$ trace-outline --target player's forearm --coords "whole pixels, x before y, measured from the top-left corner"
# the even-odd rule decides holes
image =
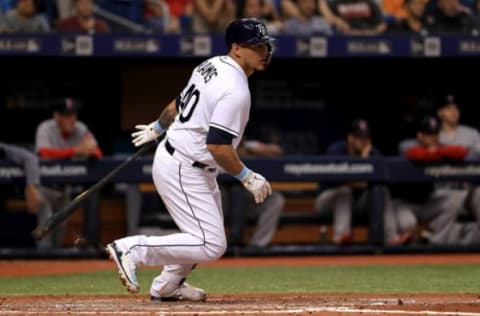
[[[176,107],[175,104],[176,100],[174,100],[168,104],[166,108],[163,110],[158,119],[158,121],[162,127],[162,128],[167,129],[173,122],[177,113]]]
[[[244,166],[239,157],[236,151],[232,145],[226,145],[208,144],[208,149],[214,158],[218,165],[228,173],[232,175],[236,175],[240,173]]]

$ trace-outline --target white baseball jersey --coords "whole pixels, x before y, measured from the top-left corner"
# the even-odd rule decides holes
[[[211,165],[217,165],[207,148],[206,139],[210,127],[218,128],[234,136],[232,144],[235,149],[240,142],[249,117],[250,105],[250,95],[247,76],[238,63],[228,56],[217,56],[205,61],[194,69],[188,83],[180,95],[181,102],[177,110],[179,113],[169,128],[167,134],[167,138],[174,148],[191,159]]]
[[[166,296],[188,276],[197,263],[208,262],[216,259],[223,255],[227,247],[220,193],[216,180],[217,173],[193,166],[191,162],[185,160],[183,155],[191,160],[219,167],[208,150],[206,142],[209,129],[213,127],[234,135],[232,145],[236,148],[241,140],[249,116],[250,106],[250,95],[246,73],[231,57],[221,56],[207,60],[194,69],[189,82],[181,93],[178,105],[178,114],[168,130],[166,138],[175,149],[174,156],[169,152],[163,142],[157,147],[152,169],[152,175],[156,189],[163,201],[169,213],[179,228],[179,233],[163,236],[153,236],[137,235],[115,240],[115,245],[121,251],[127,253],[132,262],[139,264],[164,267],[161,274],[153,280],[150,290],[152,296]]]

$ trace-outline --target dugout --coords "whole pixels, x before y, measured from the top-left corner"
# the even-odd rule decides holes
[[[468,72],[480,66],[480,55],[442,57],[407,56],[400,54],[386,57],[370,56],[337,56],[317,58],[297,55],[275,57],[268,72],[255,74],[250,80],[252,95],[252,114],[247,133],[252,138],[266,138],[276,132],[289,155],[319,155],[333,141],[343,137],[350,119],[359,116],[367,118],[371,123],[374,144],[386,155],[396,155],[398,140],[413,136],[412,128],[415,118],[434,111],[436,100],[446,93],[454,93],[462,112],[462,123],[480,129],[480,108],[476,105],[480,103],[475,81],[467,77]],[[173,98],[186,81],[191,70],[203,57],[177,57],[167,56],[152,58],[141,56],[107,56],[95,55],[87,57],[63,56],[21,56],[0,57],[2,73],[0,80],[0,133],[2,141],[20,143],[31,147],[37,123],[50,116],[49,103],[59,95],[70,95],[80,98],[86,105],[79,116],[94,132],[106,155],[124,154],[134,150],[129,143],[129,132],[135,123],[149,121],[161,111],[161,107]],[[295,189],[286,188],[292,210],[306,210],[315,190]],[[295,222],[300,230],[313,220],[301,212],[284,216],[281,227]],[[340,250],[316,244],[298,248],[284,248],[288,251],[336,252]],[[118,202],[121,197],[112,185],[105,188],[102,193],[103,199]],[[425,251],[470,251],[466,247],[427,248]],[[374,252],[379,250],[366,242],[358,251],[363,252]],[[424,251],[415,248],[382,250],[381,251]],[[314,223],[320,224],[329,220],[315,218]],[[104,218],[103,225],[116,225]],[[273,248],[272,253],[279,253],[281,249]],[[22,130],[17,133],[19,129],[18,122],[22,122]],[[358,227],[366,224],[360,221]]]

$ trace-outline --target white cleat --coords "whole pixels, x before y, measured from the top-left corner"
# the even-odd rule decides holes
[[[109,256],[116,264],[118,268],[118,272],[122,283],[127,289],[131,293],[138,293],[140,289],[136,276],[136,266],[134,262],[133,262],[128,255],[124,254],[116,247],[115,243],[111,243],[106,246],[106,251]]]
[[[187,283],[182,283],[171,295],[165,296],[157,296],[151,295],[151,300],[154,301],[165,301],[163,302],[180,301],[202,302],[206,300],[207,296],[203,289],[197,288],[192,286]]]

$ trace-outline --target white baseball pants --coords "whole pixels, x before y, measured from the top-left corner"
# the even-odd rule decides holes
[[[155,279],[152,285],[153,291],[156,283],[160,284],[162,280],[174,282],[179,281],[188,275],[196,263],[206,262],[216,260],[224,254],[227,245],[225,233],[220,193],[216,180],[217,172],[211,172],[195,167],[181,155],[170,155],[166,150],[163,141],[158,147],[155,154],[152,173],[155,186],[171,216],[179,228],[180,233],[163,236],[153,236],[137,235],[123,238],[115,241],[118,248],[122,251],[127,252],[134,263],[152,266],[165,266],[161,275]]]

